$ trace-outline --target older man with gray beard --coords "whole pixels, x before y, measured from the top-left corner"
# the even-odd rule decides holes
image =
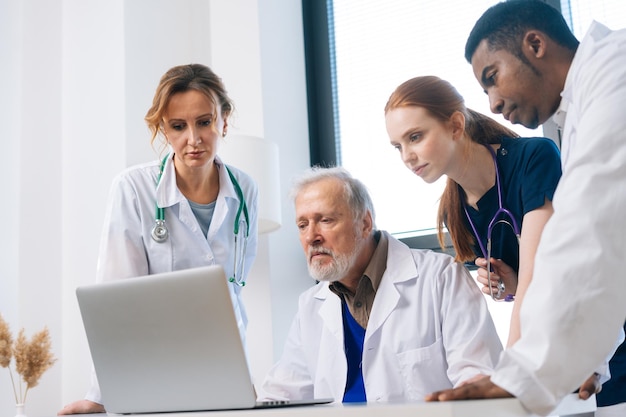
[[[300,295],[298,312],[294,320],[281,358],[269,373],[259,392],[260,399],[295,400],[332,397],[338,402],[377,402],[422,400],[427,393],[448,387],[454,387],[480,374],[490,374],[502,348],[482,294],[463,265],[455,262],[449,255],[410,248],[383,231],[376,230],[373,205],[365,186],[342,168],[312,168],[296,180],[292,194],[295,203],[296,221],[310,274],[319,283]]]

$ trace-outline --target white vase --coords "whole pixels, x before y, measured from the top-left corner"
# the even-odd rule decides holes
[[[25,404],[23,404],[19,403],[21,404],[16,404],[16,416],[14,417],[27,417],[25,413]]]

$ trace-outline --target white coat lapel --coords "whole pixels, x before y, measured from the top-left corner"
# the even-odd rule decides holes
[[[343,325],[341,309],[341,302],[338,296],[332,293],[328,287],[328,283],[322,283],[319,291],[315,294],[315,298],[322,303],[318,313],[323,321],[323,327],[339,341],[343,344]]]
[[[417,270],[410,250],[407,246],[391,236],[387,235],[389,244],[388,249],[387,266],[380,283],[374,301],[365,336],[365,341],[372,337],[384,323],[397,306],[400,299],[400,293],[397,287],[397,284],[417,277]]]
[[[322,320],[323,324],[320,343],[319,347],[320,351],[320,363],[317,367],[321,367],[324,371],[319,372],[317,378],[321,378],[316,382],[328,384],[328,388],[334,398],[341,398],[345,389],[347,369],[347,364],[344,351],[344,345],[343,322],[341,308],[341,302],[338,296],[332,293],[329,289],[327,283],[322,283],[319,291],[315,294],[315,298],[322,303],[318,313]]]

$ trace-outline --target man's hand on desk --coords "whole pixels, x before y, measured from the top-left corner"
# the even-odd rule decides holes
[[[447,401],[471,399],[502,398],[512,397],[511,394],[493,383],[488,375],[485,375],[471,379],[474,382],[469,382],[462,385],[457,388],[439,391],[430,394],[424,399],[427,401]]]
[[[490,381],[490,376],[482,375],[473,378],[468,382],[456,388],[434,392],[428,395],[425,399],[427,401],[447,401],[473,399],[502,398],[513,397],[510,393]],[[581,386],[579,390],[579,397],[584,400],[588,399],[593,394],[601,391],[600,376],[595,373],[585,381]]]
[[[87,400],[80,400],[69,404],[59,411],[57,415],[83,414],[98,413],[102,413],[106,412],[104,407],[100,404]]]
[[[600,392],[602,388],[602,384],[600,382],[600,375],[597,373],[592,374],[581,386],[578,393],[579,398],[584,400],[588,399],[591,395],[596,394]]]

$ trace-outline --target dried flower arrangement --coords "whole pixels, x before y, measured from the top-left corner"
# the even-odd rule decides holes
[[[34,335],[29,342],[24,333],[24,329],[21,329],[16,340],[14,341],[8,325],[0,314],[0,367],[8,368],[11,378],[16,404],[24,404],[29,390],[37,385],[42,374],[54,364],[56,360],[51,352],[51,343],[47,327]],[[14,358],[15,364],[15,370],[20,377],[16,383],[10,366],[12,358]]]

